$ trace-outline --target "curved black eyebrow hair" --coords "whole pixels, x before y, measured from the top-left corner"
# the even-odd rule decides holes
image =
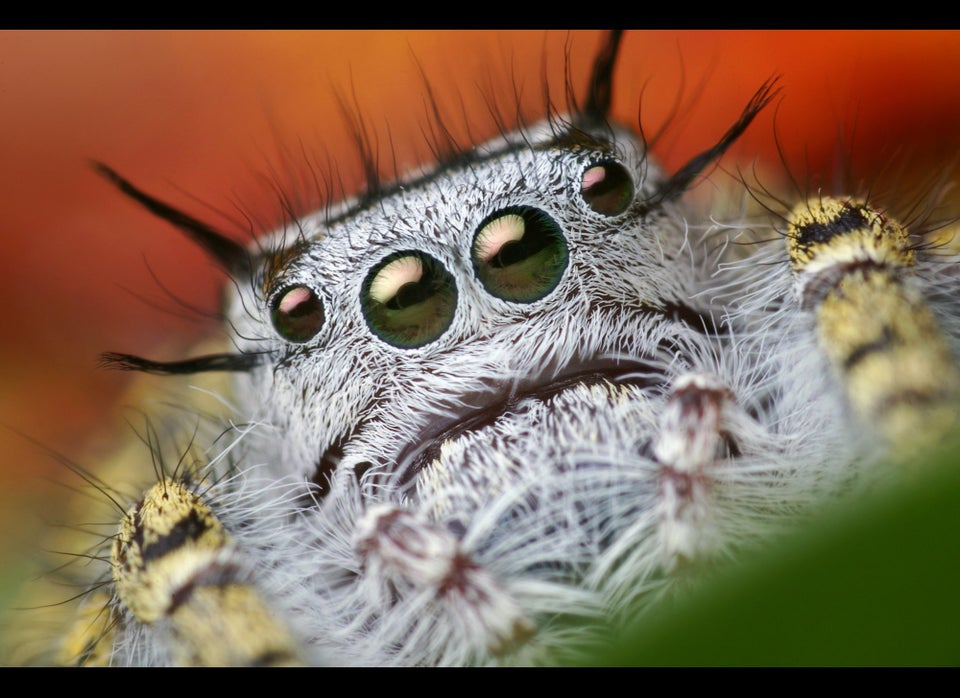
[[[93,161],[92,165],[96,172],[105,178],[125,195],[139,204],[156,216],[168,222],[182,231],[194,242],[202,248],[228,273],[249,273],[253,267],[250,256],[245,247],[219,232],[209,225],[144,192],[104,163]]]
[[[692,158],[672,176],[660,185],[657,192],[648,203],[648,206],[675,199],[684,193],[705,168],[724,154],[729,148],[744,132],[755,118],[780,92],[781,88],[776,85],[780,76],[773,76],[765,81],[754,94],[735,123],[731,125],[715,145]]]
[[[202,356],[180,361],[164,362],[154,361],[130,354],[107,352],[100,355],[99,366],[107,369],[137,371],[161,375],[175,375],[190,374],[207,371],[248,371],[261,363],[261,353],[236,354],[217,354]]]
[[[96,172],[106,179],[124,194],[158,217],[168,222],[183,232],[207,253],[230,275],[241,274],[252,275],[253,261],[245,247],[201,221],[146,193],[104,163],[93,161],[92,165]],[[179,375],[210,371],[247,371],[261,363],[261,353],[207,355],[179,361],[165,362],[156,361],[125,353],[108,352],[100,355],[99,364],[101,368],[142,372],[163,375]]]
[[[607,120],[612,102],[613,88],[613,75],[623,34],[623,30],[610,30],[595,60],[592,74],[588,87],[587,102],[579,115],[589,123],[603,123]]]

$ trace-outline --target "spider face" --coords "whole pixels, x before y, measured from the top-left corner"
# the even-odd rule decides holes
[[[232,301],[231,320],[240,350],[270,357],[240,380],[250,381],[240,394],[271,397],[245,406],[278,429],[267,450],[279,449],[278,474],[301,474],[325,490],[336,472],[350,472],[366,482],[416,483],[444,450],[491,432],[507,413],[518,416],[537,404],[573,399],[588,409],[606,409],[607,397],[594,405],[588,387],[617,381],[624,390],[635,375],[704,330],[695,309],[684,308],[701,326],[687,327],[679,309],[691,294],[688,278],[667,272],[684,242],[661,207],[647,210],[660,176],[645,157],[642,142],[622,131],[596,135],[593,147],[563,148],[559,130],[542,126],[536,136],[513,134],[479,149],[470,164],[415,181],[365,207],[360,204],[302,220],[267,243],[266,261],[255,263],[272,271],[238,287],[247,291]],[[309,338],[294,335],[271,308],[296,293],[319,319]],[[609,194],[600,192],[605,178],[616,179]],[[278,270],[271,257],[282,257],[286,264]],[[512,428],[537,432],[530,422]]]

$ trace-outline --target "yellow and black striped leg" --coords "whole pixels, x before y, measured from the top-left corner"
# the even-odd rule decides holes
[[[913,277],[916,253],[906,230],[899,223],[861,201],[849,199],[820,198],[798,205],[789,216],[788,246],[801,307],[815,314],[818,339],[845,390],[855,416],[878,433],[896,457],[909,458],[939,443],[956,428],[960,411],[960,372],[936,320]]]
[[[126,513],[113,546],[111,557],[116,592],[121,602],[137,622],[171,634],[172,664],[198,666],[271,666],[300,664],[300,658],[290,631],[274,617],[260,593],[251,583],[248,569],[219,520],[198,494],[182,482],[168,479],[153,486],[141,501]]]

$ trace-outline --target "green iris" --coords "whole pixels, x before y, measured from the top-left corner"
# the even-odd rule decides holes
[[[479,227],[473,242],[472,255],[475,271],[483,286],[494,296],[508,301],[527,303],[541,299],[553,290],[560,281],[568,261],[567,245],[559,225],[546,213],[533,207],[519,206],[501,210],[486,219]]]
[[[382,339],[388,343],[401,348],[412,348],[422,346],[438,338],[450,326],[456,309],[457,292],[453,277],[438,261],[427,255],[416,251],[394,253],[378,264],[368,275],[363,285],[361,299],[363,313],[369,327]]]

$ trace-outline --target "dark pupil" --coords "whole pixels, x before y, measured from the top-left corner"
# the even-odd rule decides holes
[[[507,242],[501,249],[494,259],[489,262],[490,266],[497,268],[504,268],[521,261],[531,256],[545,247],[544,239],[540,238],[539,244],[528,235],[523,240]]]
[[[294,321],[300,319],[310,317],[314,315],[318,306],[316,298],[311,296],[308,300],[300,303],[290,310],[287,314],[288,320]]]
[[[416,282],[409,282],[398,289],[395,296],[383,305],[392,310],[400,310],[423,302],[429,298],[434,292],[429,266],[425,268],[424,278]]]

